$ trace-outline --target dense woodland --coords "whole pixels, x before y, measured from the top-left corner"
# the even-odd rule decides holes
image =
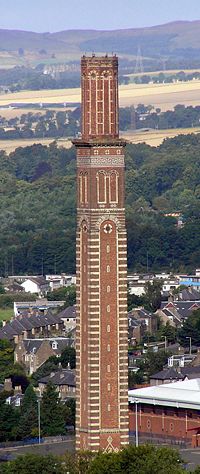
[[[153,148],[144,144],[126,146],[126,211],[128,234],[128,262],[129,270],[145,270],[148,256],[148,266],[150,270],[166,269],[184,271],[191,271],[200,265],[200,213],[199,209],[200,191],[200,157],[199,153],[200,135],[188,135],[166,140],[159,148]],[[75,272],[75,238],[76,216],[75,177],[75,149],[58,148],[54,141],[49,147],[40,145],[23,148],[19,148],[8,156],[1,150],[0,155],[0,212],[1,224],[0,245],[1,249],[0,260],[0,274],[38,273],[60,271]],[[174,211],[181,211],[184,221],[183,228],[178,229],[174,218],[164,215]]]

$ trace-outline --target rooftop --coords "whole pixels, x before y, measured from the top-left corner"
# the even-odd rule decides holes
[[[52,382],[52,384],[57,385],[66,385],[74,387],[76,386],[75,379],[75,371],[70,369],[63,369],[56,372],[52,373],[48,376],[44,377],[39,380],[39,383],[46,384],[49,382]]]
[[[129,391],[129,402],[132,403],[151,404],[149,405],[169,406],[179,408],[189,408],[197,410],[200,410],[200,378],[190,380],[180,381],[168,384],[164,384],[156,386],[138,389]]]

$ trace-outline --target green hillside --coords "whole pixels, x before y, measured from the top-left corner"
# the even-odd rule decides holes
[[[159,148],[153,148],[144,144],[126,146],[126,210],[128,237],[128,265],[130,270],[145,270],[147,251],[150,270],[170,269],[176,271],[191,271],[200,266],[200,157],[199,153],[200,135],[188,135],[166,140]],[[4,152],[0,152],[0,216],[1,222],[0,245],[0,275],[14,271],[15,274],[24,273],[40,274],[43,268],[45,273],[66,271],[71,272],[75,271],[75,239],[76,217],[75,176],[75,148],[67,149],[58,148],[54,142],[50,147],[40,145],[24,148],[19,148],[8,157]],[[164,215],[177,210],[183,215],[184,226],[179,230],[176,226],[176,219]]]

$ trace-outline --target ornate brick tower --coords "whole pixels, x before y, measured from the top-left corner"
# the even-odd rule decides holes
[[[125,142],[119,139],[118,124],[118,57],[93,57],[83,57],[81,63],[82,99],[82,137],[74,141],[77,151],[77,179],[78,183],[77,212],[77,328],[76,339],[77,361],[77,399],[76,444],[77,449],[116,451],[128,443],[128,390],[127,373],[128,369],[127,354],[127,250],[124,203],[124,150]]]

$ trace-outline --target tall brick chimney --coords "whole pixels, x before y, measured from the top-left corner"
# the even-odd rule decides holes
[[[116,451],[128,444],[128,369],[127,352],[128,348],[127,297],[127,249],[124,201],[124,150],[125,142],[119,139],[118,126],[118,58],[115,56],[93,57],[83,57],[81,63],[82,101],[82,138],[73,141],[77,150],[77,315],[76,346],[77,355],[76,388],[77,415],[76,420],[76,449],[103,450],[107,452]]]

